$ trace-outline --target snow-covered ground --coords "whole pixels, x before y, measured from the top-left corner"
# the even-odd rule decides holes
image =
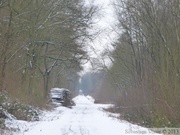
[[[137,135],[141,134],[146,135],[151,135],[151,134],[155,135],[157,134],[151,132],[147,129],[130,123],[125,121],[122,121],[112,117],[109,117],[109,113],[105,112],[102,108],[105,108],[109,106],[109,105],[98,104],[94,104],[92,98],[88,96],[89,97],[86,97],[82,95],[81,95],[79,96],[78,96],[73,99],[76,104],[72,109],[63,107],[61,106],[50,112],[45,112],[41,120],[37,122],[30,122],[20,121],[8,122],[7,120],[7,124],[9,123],[9,126],[14,127],[18,127],[20,131],[18,132],[10,133],[13,135]]]

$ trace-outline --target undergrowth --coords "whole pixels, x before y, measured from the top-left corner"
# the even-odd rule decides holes
[[[2,93],[1,91],[0,96],[0,127],[1,129],[5,128],[5,123],[4,125],[5,119],[15,119],[19,120],[34,121],[38,121],[39,119],[40,110],[32,106],[24,104],[17,100],[11,100],[6,93]]]
[[[106,109],[103,110],[105,110],[112,113],[118,113],[120,114],[118,118],[119,119],[128,121],[134,124],[135,124],[149,128],[164,128],[162,127],[178,128],[180,125],[180,124],[177,123],[177,121],[170,120],[166,117],[161,114],[162,115],[158,115],[158,113],[152,110],[150,112],[143,115],[142,116],[142,112],[140,113],[138,113],[137,108],[133,111],[129,109],[125,108],[123,108],[116,106],[111,107]]]

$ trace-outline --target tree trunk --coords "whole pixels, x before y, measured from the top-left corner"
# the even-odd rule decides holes
[[[5,73],[7,62],[6,63],[7,58],[7,54],[9,47],[10,43],[10,39],[12,35],[11,25],[13,24],[11,24],[12,20],[12,12],[10,8],[9,20],[7,28],[7,32],[5,34],[5,38],[4,43],[2,49],[2,53],[0,59],[1,59],[1,63],[0,64],[1,64],[0,69],[0,90],[1,92],[4,88],[3,87],[4,85]]]
[[[48,94],[49,86],[49,77],[50,73],[48,72],[49,73],[46,72],[43,77],[44,83],[44,98],[47,98]]]
[[[5,74],[6,64],[6,57],[4,57],[2,61],[0,71],[1,69],[0,78],[0,91],[3,91],[4,82],[5,78]]]

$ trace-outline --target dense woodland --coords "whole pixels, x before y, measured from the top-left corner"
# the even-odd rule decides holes
[[[160,127],[165,126],[170,126],[174,127],[179,125],[180,121],[180,69],[180,0],[116,0],[114,7],[118,23],[117,27],[113,29],[118,33],[118,40],[113,43],[115,49],[109,56],[113,66],[106,70],[106,77],[101,87],[99,97],[104,96],[105,100],[112,99],[116,102],[118,107],[117,110],[124,113],[124,117],[145,125]]]
[[[76,84],[79,80],[78,72],[82,70],[82,64],[88,60],[87,52],[85,52],[86,41],[93,38],[95,33],[89,32],[88,31],[93,25],[93,18],[97,12],[98,8],[92,4],[87,5],[81,0],[39,0],[1,0],[0,3],[0,91],[8,91],[9,94],[28,102],[37,104],[39,102],[43,101],[44,97],[47,97],[49,89],[52,87],[63,87],[71,89],[69,90],[74,90]]]
[[[64,87],[73,91],[77,88],[84,89],[86,94],[91,94],[101,101],[110,101],[117,104],[116,111],[119,111],[125,118],[147,126],[156,127],[170,126],[175,127],[179,125],[180,121],[180,48],[180,0],[115,0],[113,4],[116,17],[118,24],[113,29],[117,34],[117,40],[112,43],[114,50],[102,54],[102,59],[106,54],[111,62],[111,66],[107,67],[102,64],[101,71],[85,74],[81,79],[81,84],[79,84],[79,72],[83,70],[82,65],[88,61],[89,57],[86,51],[87,41],[91,41],[96,35],[96,31],[92,32],[91,29],[94,23],[93,18],[97,15],[99,8],[93,5],[87,5],[80,0],[0,0],[0,91],[7,91],[12,97],[21,99],[22,101],[33,104],[41,104],[48,95],[48,90],[52,87]]]

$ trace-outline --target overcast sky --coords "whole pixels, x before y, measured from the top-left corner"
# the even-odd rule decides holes
[[[112,27],[115,23],[115,19],[114,17],[112,4],[111,1],[113,0],[94,0],[94,4],[100,6],[101,8],[100,15],[98,19],[97,24],[95,27],[95,29],[103,30],[102,31],[102,33],[97,37],[95,41],[91,42],[90,41],[90,45],[88,45],[89,54],[92,58],[99,58],[99,62],[100,60],[100,54],[105,50],[112,50],[111,44],[113,40],[114,40],[116,36],[115,32],[113,32]],[[85,65],[85,70],[89,70],[91,67],[90,68],[90,63],[89,63]],[[93,0],[86,0],[87,2],[91,1]]]

